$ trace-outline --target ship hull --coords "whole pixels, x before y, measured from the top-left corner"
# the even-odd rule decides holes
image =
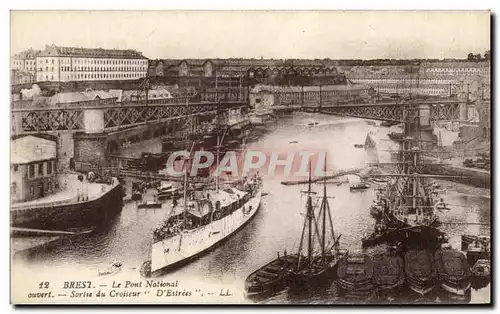
[[[122,210],[123,204],[123,191],[122,186],[118,184],[111,188],[108,192],[93,200],[69,203],[58,205],[42,205],[35,207],[29,207],[22,209],[10,210],[11,220],[11,226],[16,227],[49,230],[70,231],[71,229],[90,228],[95,227],[98,229],[107,225]]]
[[[292,293],[299,293],[317,290],[332,282],[337,272],[337,268],[338,264],[336,262],[334,265],[330,265],[316,272],[308,273],[304,273],[296,272],[291,274],[289,286]]]
[[[290,255],[286,256],[282,256],[265,265],[247,277],[245,284],[245,288],[246,296],[250,298],[264,298],[275,294],[285,289],[288,285],[290,273],[295,267],[298,262],[298,255]]]
[[[261,191],[244,205],[228,215],[207,225],[203,226],[180,235],[177,235],[164,240],[153,243],[152,248],[152,264],[151,268],[153,276],[157,276],[174,270],[188,263],[215,248],[247,224],[256,214],[260,210]],[[251,206],[251,210],[245,213],[243,211],[244,207],[248,208]]]

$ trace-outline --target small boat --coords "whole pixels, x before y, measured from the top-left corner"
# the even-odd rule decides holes
[[[438,276],[434,263],[434,259],[431,253],[423,250],[413,250],[407,252],[405,255],[405,265],[407,280],[410,289],[423,296],[431,292],[435,288]]]
[[[338,287],[341,289],[340,293],[348,297],[367,297],[375,293],[373,281],[374,267],[372,259],[368,255],[354,254],[353,255],[342,258],[339,262],[337,273],[338,278],[336,282]]]
[[[461,237],[461,249],[462,251],[466,251],[469,249],[469,245],[474,243],[475,242],[479,242],[478,245],[482,244],[486,245],[490,243],[491,241],[490,237],[484,236],[479,236],[467,234],[463,234]]]
[[[362,247],[368,247],[377,245],[385,242],[389,240],[390,240],[390,234],[387,230],[387,227],[383,221],[384,220],[378,220],[376,224],[375,225],[374,231],[372,234],[368,235],[365,233],[362,238]]]
[[[376,122],[374,121],[367,120],[365,121],[368,125],[375,126],[376,126]]]
[[[173,185],[167,182],[162,182],[160,186],[161,187],[158,187],[157,199],[161,201],[170,199],[174,197],[179,195],[180,191],[178,188],[174,188]]]
[[[104,276],[113,275],[121,271],[122,263],[117,261],[118,262],[113,262],[109,267],[104,270],[98,272],[99,277],[100,276]]]
[[[470,267],[464,254],[454,249],[441,249],[436,251],[434,258],[436,268],[438,275],[441,280],[441,287],[447,292],[460,296],[466,296],[471,287],[471,272]]]
[[[142,193],[138,191],[134,191],[131,197],[132,200],[135,201],[141,201],[142,199]]]
[[[319,122],[311,122],[306,125],[309,127],[313,127],[319,125]]]
[[[162,207],[162,203],[161,202],[153,201],[147,201],[142,203],[141,203],[136,207],[141,208],[160,208]]]
[[[247,297],[260,297],[273,295],[283,290],[287,287],[289,278],[290,272],[294,270],[298,263],[298,255],[284,255],[274,260],[255,271],[246,278],[245,283],[245,289]]]
[[[489,238],[485,237],[479,238],[479,237],[467,246],[466,251],[467,255],[467,259],[470,265],[474,265],[479,259],[490,259],[490,244],[491,242]],[[462,245],[464,244],[462,239]]]
[[[141,276],[145,278],[150,278],[152,274],[151,271],[151,260],[147,260],[146,262],[145,260],[141,267],[140,272]]]
[[[474,277],[485,277],[489,278],[491,274],[491,264],[489,260],[483,259],[479,259],[474,265],[471,270],[471,272]]]
[[[403,135],[402,133],[398,133],[392,132],[388,134],[388,137],[392,140],[398,141],[403,139]]]
[[[481,289],[485,287],[490,283],[491,279],[491,264],[489,260],[483,259],[479,259],[474,265],[471,270],[472,276],[472,288],[476,290]]]
[[[366,147],[362,144],[354,144],[354,147],[357,148],[363,148]]]
[[[366,183],[362,182],[358,182],[360,183],[355,183],[351,184],[350,189],[351,191],[360,190],[368,189],[369,187]]]
[[[290,141],[289,144],[296,144],[300,142],[297,141]]]
[[[405,281],[404,261],[399,255],[395,254],[386,253],[384,254],[377,255],[372,258],[374,271],[373,281],[379,292],[379,294],[391,294],[400,289],[404,285]]]

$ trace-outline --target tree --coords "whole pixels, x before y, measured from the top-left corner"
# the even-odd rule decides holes
[[[473,53],[469,53],[467,56],[467,61],[473,61],[474,59],[474,54]]]
[[[491,54],[490,50],[487,50],[484,54],[484,59],[486,60],[490,60],[490,56]]]

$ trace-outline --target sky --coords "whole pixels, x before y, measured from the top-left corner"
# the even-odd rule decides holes
[[[28,48],[43,49],[46,44],[94,48],[99,47],[113,49],[136,49],[149,58],[244,58],[365,59],[388,58],[406,59],[419,58],[465,58],[469,52],[482,54],[490,48],[490,13],[485,11],[242,11],[11,11],[11,55]]]

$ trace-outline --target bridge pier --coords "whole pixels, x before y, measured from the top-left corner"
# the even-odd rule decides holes
[[[468,104],[466,103],[460,103],[459,106],[459,119],[462,121],[467,121],[468,119]]]
[[[85,109],[83,112],[83,120],[84,132],[77,132],[73,134],[74,144],[74,160],[83,163],[89,163],[93,165],[107,166],[108,154],[108,135],[104,130],[104,110],[95,108],[97,109]]]

